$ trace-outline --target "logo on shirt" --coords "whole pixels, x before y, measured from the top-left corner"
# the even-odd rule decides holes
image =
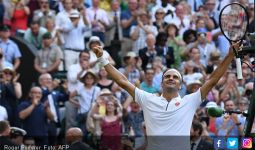
[[[176,102],[175,105],[177,108],[180,104],[180,102]]]
[[[238,149],[238,138],[228,138],[227,141],[227,148],[230,149]]]
[[[217,149],[224,149],[225,147],[225,139],[223,138],[215,138],[214,141],[214,148]]]
[[[252,138],[242,138],[242,148],[247,149],[253,148],[252,147]]]

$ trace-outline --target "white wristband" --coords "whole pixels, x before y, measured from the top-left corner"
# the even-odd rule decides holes
[[[109,64],[109,60],[108,59],[103,57],[104,56],[102,56],[98,58],[98,60],[103,66],[107,66],[105,65]]]

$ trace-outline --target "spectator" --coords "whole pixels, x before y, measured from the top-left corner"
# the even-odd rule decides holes
[[[86,125],[86,120],[88,113],[92,106],[92,103],[95,101],[99,94],[100,90],[100,89],[96,84],[98,80],[98,78],[96,74],[91,70],[86,70],[88,71],[82,71],[80,75],[79,73],[79,79],[83,84],[83,85],[79,87],[74,91],[71,93],[70,94],[70,102],[72,102],[77,108],[78,106],[78,115],[77,117],[78,125],[82,130],[85,134],[87,130],[84,125]],[[78,99],[78,101],[74,99],[75,96],[79,96]]]
[[[18,1],[11,1],[14,2],[11,6],[8,11],[10,13],[11,19],[11,31],[12,35],[15,35],[16,33],[20,34],[19,33],[23,35],[27,28],[28,17],[30,13],[30,9],[26,6],[25,0],[22,0]]]
[[[68,91],[72,93],[73,92],[79,89],[77,88],[82,86],[82,83],[78,80],[80,73],[87,70],[90,68],[89,63],[90,56],[89,52],[85,51],[82,51],[79,56],[79,62],[75,64],[71,65],[67,73],[68,85]],[[66,130],[72,127],[76,126],[77,123],[75,117],[76,119],[78,109],[75,104],[71,103],[70,101],[66,101],[65,103],[66,113]]]
[[[2,70],[6,67],[12,67],[13,69],[13,64],[8,62],[8,61],[5,60],[3,50],[4,49],[0,48],[0,71],[4,71]]]
[[[42,47],[42,38],[43,34],[44,34],[48,31],[45,28],[40,26],[39,23],[40,22],[33,21],[32,23],[31,21],[30,27],[31,28],[27,29],[24,35],[24,39],[30,44],[31,44],[37,48],[39,51]]]
[[[201,81],[200,80],[196,80],[192,79],[194,80],[188,80],[187,85],[186,83],[187,87],[187,94],[190,94],[196,92],[202,85]]]
[[[10,125],[8,121],[0,121],[0,149],[6,149],[4,148],[7,144],[8,147],[19,147],[19,145],[17,145],[10,140],[9,135],[10,137],[10,132],[11,130]]]
[[[168,24],[164,21],[165,13],[165,12],[163,8],[159,8],[156,10],[155,17],[155,22],[154,20],[153,25],[157,28],[158,32],[164,32],[167,25]]]
[[[42,48],[38,53],[34,61],[34,66],[37,72],[41,74],[44,73],[49,73],[53,74],[57,72],[59,69],[60,64],[62,59],[63,59],[63,54],[61,50],[58,46],[53,43],[53,41],[51,33],[47,32],[43,35],[43,43]]]
[[[34,11],[33,14],[34,12],[33,17],[33,21],[35,21],[39,22],[39,25],[43,27],[46,27],[46,21],[49,19],[55,20],[56,15],[55,11],[50,9],[49,4],[49,0],[39,0],[40,9]]]
[[[82,129],[76,128],[71,128],[69,129],[68,129],[65,136],[67,144],[69,144],[69,146],[68,150],[77,150],[79,149],[84,150],[82,149],[86,150],[84,149],[88,150],[92,150],[92,148],[88,147],[90,146],[82,142],[83,134],[81,130]]]
[[[105,40],[105,33],[106,29],[109,24],[109,21],[107,17],[104,16],[108,16],[107,15],[106,11],[100,8],[99,7],[99,0],[92,0],[92,5],[91,7],[87,9],[87,14],[90,21],[92,25],[92,36],[97,36],[101,39],[100,40],[104,42]]]
[[[156,56],[163,56],[162,51],[156,51],[159,50],[155,48],[156,39],[154,35],[152,34],[148,34],[146,37],[146,45],[148,46],[144,47],[146,48],[140,49],[138,53],[140,58],[142,62],[142,68],[144,71],[147,67],[151,67],[153,62],[154,61]]]
[[[72,9],[69,14],[68,16],[68,20],[66,19],[64,20],[66,20],[65,24],[61,24],[60,29],[60,30],[63,34],[65,43],[64,42],[64,46],[65,66],[68,71],[69,66],[77,62],[78,56],[81,51],[85,50],[84,35],[85,31],[89,28],[89,24],[87,20],[86,15],[84,12],[81,12],[81,13],[76,10]],[[62,14],[62,17],[64,17],[64,14]],[[61,14],[62,13],[58,14],[60,16]],[[65,0],[67,1],[69,0]]]
[[[128,0],[128,9],[121,12],[121,22],[123,37],[121,45],[121,52],[120,56],[125,56],[128,52],[132,50],[133,41],[132,40],[130,36],[130,32],[131,28],[133,25],[137,25],[137,18],[138,14],[137,10],[138,6],[137,0]]]
[[[113,91],[116,90],[116,86],[114,82],[112,81],[114,80],[109,79],[108,74],[105,70],[106,69],[102,68],[99,70],[98,76],[99,74],[99,80],[97,84],[98,87],[100,87],[100,89],[106,89],[104,88],[111,90],[109,91]]]
[[[4,60],[9,62],[9,63],[13,64],[14,68],[14,70],[17,70],[20,65],[20,63],[21,53],[18,47],[15,42],[10,39],[10,31],[9,27],[8,27],[4,25],[4,26],[1,27],[0,31],[1,37],[0,44],[0,48],[2,48],[4,57]]]
[[[215,124],[217,131],[217,136],[243,136],[243,129],[245,121],[245,118],[240,115],[238,115],[234,113],[230,114],[228,114],[223,116],[219,118],[216,118]],[[224,103],[225,112],[226,111],[232,111],[236,110],[236,107],[233,100],[226,100]]]
[[[124,59],[123,57],[125,64],[125,66],[121,68],[119,68],[119,71],[123,73],[128,79],[130,82],[134,84],[136,81],[141,79],[142,75],[137,65],[139,57],[133,52],[128,52],[126,56],[124,56]]]
[[[203,75],[202,73],[197,71],[196,64],[191,60],[186,62],[185,61],[184,71],[183,80],[186,84],[190,81],[193,81],[203,79]]]
[[[203,6],[203,0],[187,0],[187,2],[191,8],[193,12],[194,10],[194,12],[198,11],[199,7],[202,6]]]
[[[157,28],[151,24],[149,16],[147,13],[148,12],[138,12],[137,21],[137,23],[139,24],[131,26],[130,35],[131,39],[133,40],[133,44],[132,51],[135,51],[133,52],[138,53],[138,51],[146,46],[145,41],[148,34],[154,34],[152,35],[157,36],[158,32],[157,33]]]
[[[46,22],[45,27],[47,30],[47,31],[51,33],[53,39],[53,43],[61,47],[63,46],[64,42],[64,40],[62,36],[61,35],[60,30],[56,28],[55,24],[55,20],[49,19],[47,19]]]
[[[172,4],[167,1],[169,0],[161,0],[161,3],[159,3],[155,6],[153,7],[151,11],[152,21],[153,21],[155,20],[154,15],[155,17],[155,13],[159,8],[163,8],[166,15],[168,15],[168,14],[172,16],[174,15],[175,8]]]
[[[212,144],[203,139],[202,134],[204,129],[203,128],[202,124],[200,122],[194,121],[193,120],[191,131],[191,150],[203,150],[205,149],[210,150],[214,150],[214,148]]]
[[[155,75],[155,72],[153,68],[147,68],[144,70],[145,74],[144,76],[145,76],[143,83],[142,81],[140,85],[140,89],[141,89],[149,93],[159,93],[158,89],[154,86],[156,85],[153,85],[153,79]]]
[[[162,54],[159,56],[161,56],[163,60],[162,59],[163,65],[164,65],[168,68],[169,68],[174,64],[174,60],[175,56],[174,57],[174,52],[173,48],[168,46],[167,43],[167,34],[163,32],[162,32],[157,35],[156,40],[155,48],[158,52],[158,53]]]
[[[157,90],[158,91],[161,93],[161,89],[162,91],[160,83],[162,80],[163,71],[167,69],[165,68],[167,67],[163,66],[162,62],[162,58],[158,56],[156,57],[155,58],[153,62],[152,67],[154,69],[155,73],[153,80],[153,84],[155,88],[156,86]]]
[[[181,57],[183,54],[184,46],[186,46],[185,42],[182,39],[182,35],[179,35],[179,31],[178,27],[174,24],[168,24],[165,31],[167,32],[168,38],[167,43],[169,47],[173,47],[174,53],[174,57],[175,55],[174,60],[175,58],[174,68],[180,68],[181,60],[182,62],[182,57]]]
[[[50,109],[49,104],[48,102],[44,103],[41,102],[42,94],[42,90],[38,87],[32,87],[29,93],[29,100],[28,100],[21,102],[18,108],[19,112],[19,116],[22,121],[23,129],[27,132],[27,136],[33,137],[37,146],[41,146],[49,144],[48,143],[47,137],[48,133],[47,126],[48,128],[47,122],[47,118],[51,120],[53,120],[54,117]]]
[[[25,135],[27,134],[26,131],[20,128],[16,127],[11,127],[10,136],[11,141],[16,144],[21,146],[20,147],[22,150],[22,145],[24,148],[23,140]]]
[[[100,147],[102,149],[108,149],[115,150],[119,150],[121,146],[121,124],[122,110],[120,104],[118,103],[116,98],[112,97],[112,99],[110,99],[107,101],[106,102],[106,115],[102,120],[101,126],[102,132]]]

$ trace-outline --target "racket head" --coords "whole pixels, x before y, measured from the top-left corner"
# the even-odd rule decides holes
[[[238,3],[232,3],[227,5],[221,10],[219,18],[219,25],[222,33],[229,41],[230,42],[236,42],[244,39],[249,25],[249,20],[247,11],[244,6]]]

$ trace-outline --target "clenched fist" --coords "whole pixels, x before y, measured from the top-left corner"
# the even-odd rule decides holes
[[[103,48],[100,46],[95,46],[97,47],[93,47],[92,49],[95,54],[96,54],[97,58],[101,57],[103,54]]]

